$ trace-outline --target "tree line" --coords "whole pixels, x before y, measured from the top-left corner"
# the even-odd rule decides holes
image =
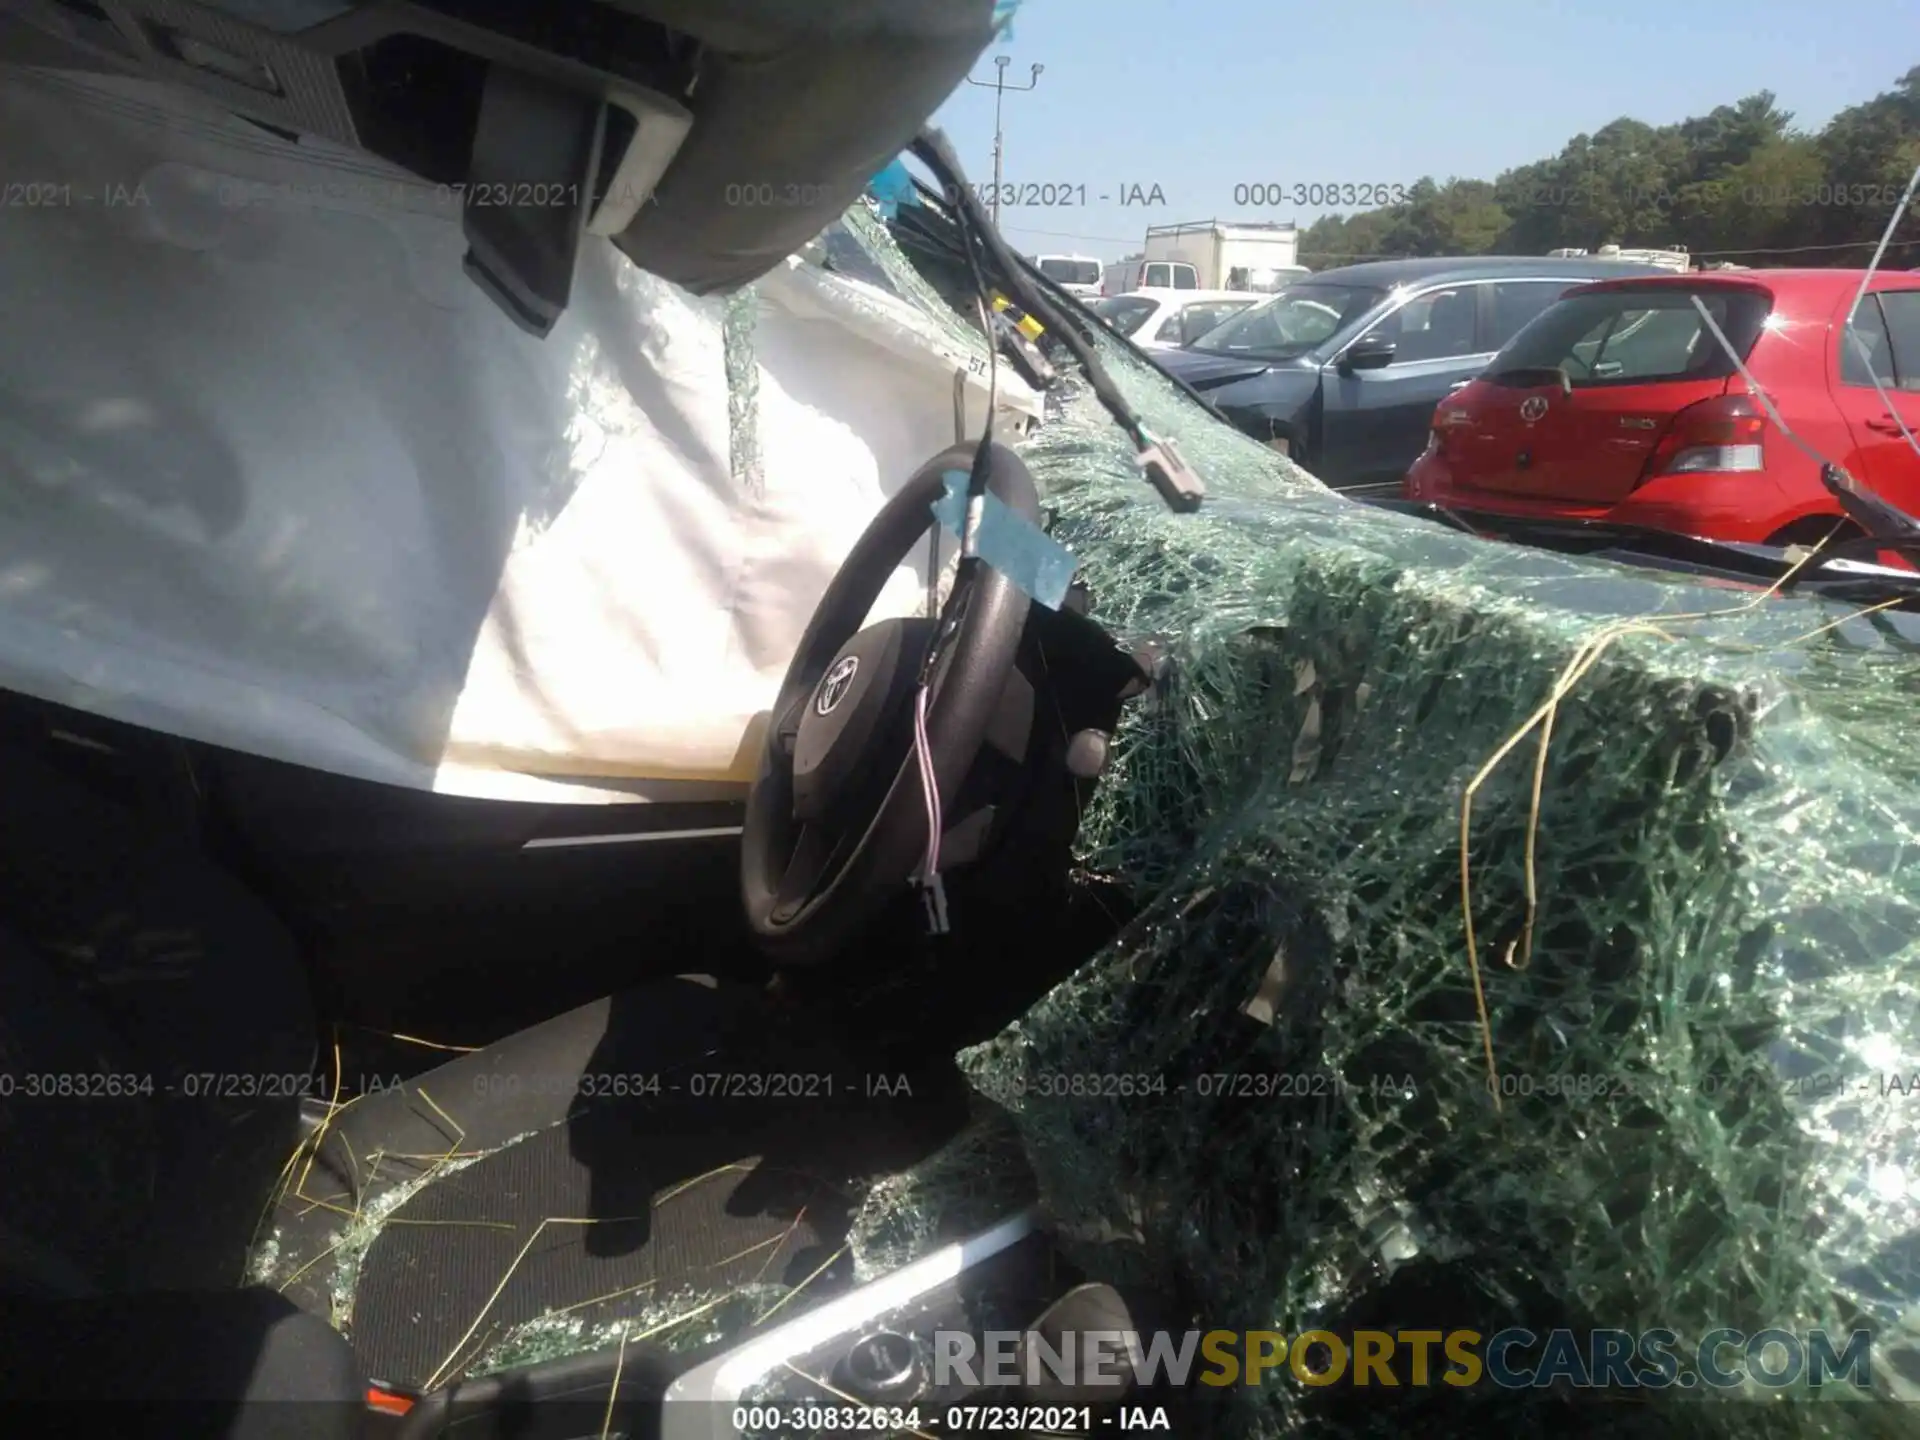
[[[1767,90],[1678,123],[1658,127],[1625,117],[1569,141],[1556,156],[1512,169],[1492,180],[1425,177],[1410,187],[1404,202],[1355,214],[1323,216],[1301,232],[1300,262],[1316,269],[1377,257],[1473,254],[1543,254],[1561,247],[1684,247],[1700,261],[1749,265],[1865,266],[1920,162],[1920,66],[1913,67],[1889,90],[1841,112],[1817,131],[1804,130]],[[1915,195],[1883,263],[1899,268],[1920,265],[1920,195]]]

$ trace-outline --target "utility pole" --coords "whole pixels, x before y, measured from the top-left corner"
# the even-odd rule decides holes
[[[993,81],[977,80],[970,76],[966,77],[967,83],[996,90],[992,190],[993,194],[992,217],[997,229],[999,221],[1003,148],[1002,109],[1004,93],[1009,89],[1017,92],[1034,90],[1044,68],[1041,64],[1032,64],[1030,82],[1024,86],[1008,84],[1006,78],[1010,57],[1006,55],[995,56],[996,75]]]

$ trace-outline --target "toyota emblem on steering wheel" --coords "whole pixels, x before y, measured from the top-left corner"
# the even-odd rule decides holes
[[[842,658],[831,667],[823,678],[816,696],[815,708],[818,715],[824,717],[832,712],[849,691],[859,666],[858,656],[849,655]]]

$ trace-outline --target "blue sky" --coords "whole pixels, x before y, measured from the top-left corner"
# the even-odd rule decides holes
[[[1023,0],[1009,42],[991,47],[972,74],[991,81],[994,54],[1010,55],[1009,81],[1025,85],[1033,62],[1045,66],[1034,91],[1005,94],[1003,179],[1054,203],[1001,211],[1001,227],[1022,251],[1075,251],[1111,260],[1138,248],[1146,224],[1190,220],[1312,220],[1327,207],[1234,205],[1234,187],[1254,183],[1406,185],[1424,175],[1484,177],[1557,151],[1567,139],[1624,115],[1665,124],[1767,88],[1809,128],[1886,88],[1920,58],[1920,0],[1693,0],[1477,0],[1299,4],[1257,0]],[[936,115],[975,182],[992,177],[994,91],[963,84]],[[1164,205],[1121,204],[1122,196],[1158,185]]]

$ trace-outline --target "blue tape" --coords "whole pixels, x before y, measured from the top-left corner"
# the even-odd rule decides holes
[[[866,190],[878,201],[883,218],[893,220],[902,204],[919,204],[918,197],[912,177],[901,159],[897,157],[871,180]]]
[[[1077,567],[1072,552],[992,495],[988,493],[976,538],[976,551],[980,559],[1043,607],[1057,611],[1063,603]],[[930,507],[937,523],[957,537],[963,534],[969,476],[965,471],[943,472],[944,496]]]

